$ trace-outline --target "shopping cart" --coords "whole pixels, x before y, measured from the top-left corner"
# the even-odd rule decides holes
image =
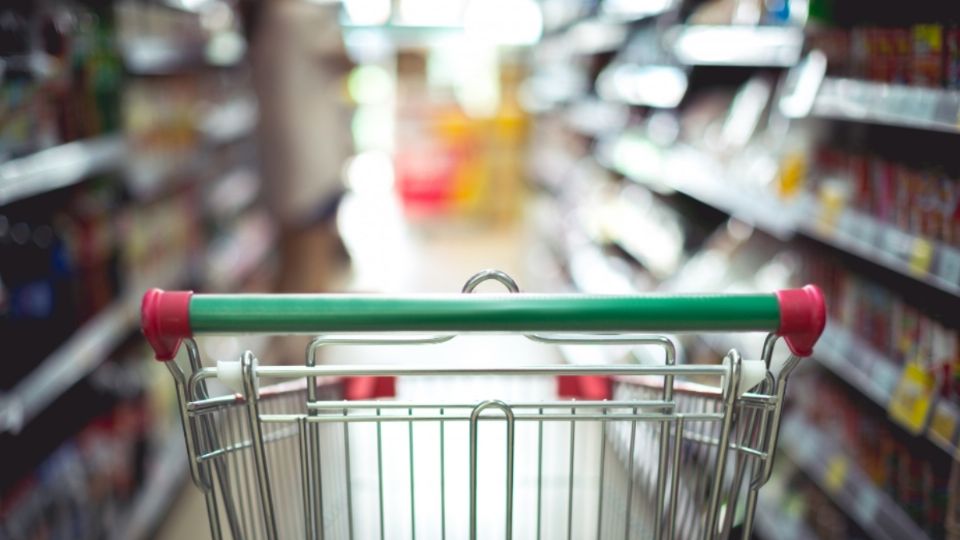
[[[811,351],[826,322],[822,295],[812,286],[768,294],[675,296],[522,295],[507,275],[489,270],[470,279],[464,293],[490,277],[509,285],[512,294],[402,296],[356,295],[208,295],[152,290],[144,296],[142,327],[159,360],[165,360],[176,383],[193,481],[204,495],[213,538],[709,538],[750,535],[759,491],[770,475],[788,374]],[[535,342],[546,360],[558,349],[579,349],[584,345],[663,349],[662,362],[581,364],[572,363],[460,365],[456,356],[431,365],[316,365],[321,347],[442,345],[466,333],[506,333],[523,342]],[[237,360],[204,367],[193,335],[220,333],[314,333],[303,365],[262,365],[250,351]],[[648,331],[692,332],[769,331],[759,360],[746,360],[733,349],[716,365],[677,363],[677,348],[669,337],[636,335]],[[779,370],[771,368],[774,347],[781,336],[792,353]],[[186,370],[173,360],[182,344],[187,352]],[[214,385],[231,390],[214,395]],[[260,380],[282,381],[260,387]]]

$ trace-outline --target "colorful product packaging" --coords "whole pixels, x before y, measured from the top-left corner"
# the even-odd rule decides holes
[[[913,40],[913,68],[912,81],[915,86],[941,87],[943,83],[943,26],[939,24],[922,24],[913,26],[912,30]]]

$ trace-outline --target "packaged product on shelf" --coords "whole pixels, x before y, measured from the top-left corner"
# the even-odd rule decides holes
[[[40,144],[37,140],[37,127],[34,121],[37,117],[36,100],[38,86],[35,75],[26,62],[30,52],[28,11],[21,5],[0,6],[0,59],[3,63],[3,69],[0,73],[0,155],[0,161],[33,151]]]
[[[3,120],[0,129],[0,158],[14,157],[37,151],[46,147],[113,132],[119,128],[119,93],[122,71],[113,38],[114,33],[110,6],[54,1],[49,3],[23,4],[0,7],[0,60],[4,65],[0,78],[0,104]]]
[[[77,305],[81,322],[87,320],[106,306],[118,295],[121,284],[118,273],[119,243],[116,213],[120,203],[117,178],[107,177],[84,183],[71,203],[70,212],[58,219],[58,226],[70,241],[68,246],[80,276],[82,287],[78,290]]]
[[[195,188],[186,188],[165,198],[146,204],[131,205],[123,209],[119,218],[122,225],[122,272],[126,279],[125,287],[129,290],[139,290],[179,276],[192,265],[199,243],[203,237],[199,220],[201,202]]]
[[[950,3],[930,1],[921,3],[909,10],[887,10],[888,6],[857,2],[842,3],[835,12],[824,16],[818,8],[811,10],[811,15],[818,23],[810,27],[809,48],[822,50],[826,54],[828,62],[827,70],[830,75],[887,83],[933,88],[957,88],[958,41],[956,15]]]
[[[952,89],[960,89],[960,22],[953,21],[946,28],[944,36],[945,45],[945,87]]]
[[[912,30],[913,38],[913,66],[911,82],[917,86],[940,87],[944,85],[944,27],[940,24],[921,24],[913,26]]]
[[[130,168],[128,182],[134,194],[141,197],[146,197],[162,191],[165,186],[176,181],[189,172],[186,168],[194,156],[200,141],[197,128],[197,109],[202,93],[197,78],[172,76],[162,78],[132,82],[125,89],[123,98],[124,120],[124,130],[130,139],[131,153],[134,159]]]
[[[837,186],[827,181],[847,179],[852,184],[849,192],[845,192],[844,204],[895,229],[949,246],[960,247],[960,181],[956,174],[938,166],[909,164],[885,159],[877,155],[822,145],[814,151],[812,177],[809,182],[815,194]]]

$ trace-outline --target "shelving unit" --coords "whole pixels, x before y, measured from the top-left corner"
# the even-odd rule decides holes
[[[649,18],[660,16],[676,8],[678,3],[676,0],[645,0],[640,2],[617,0],[612,2],[607,2],[601,5],[600,12],[598,17],[604,20],[613,20],[621,22],[634,22]]]
[[[235,291],[243,284],[244,280],[256,271],[270,255],[278,234],[265,214],[251,216],[238,226],[235,233],[210,246],[210,251],[205,263],[206,285],[211,291]]]
[[[564,121],[569,128],[586,137],[600,137],[623,129],[629,116],[629,109],[627,105],[601,100],[580,100],[569,106],[563,114]]]
[[[722,166],[694,149],[682,147],[675,150],[659,152],[656,156],[643,156],[655,162],[639,164],[649,172],[639,174],[617,155],[629,155],[629,148],[621,150],[616,148],[618,142],[614,141],[600,150],[601,162],[629,179],[661,191],[666,189],[678,192],[737,218],[781,239],[788,239],[796,233],[801,214],[801,205],[787,206],[772,194],[762,188],[738,187],[734,183],[725,181]]]
[[[829,325],[816,348],[814,357],[817,361],[875,403],[884,409],[888,408],[898,382],[901,378],[901,370],[896,363],[846,331]],[[937,430],[937,423],[935,419],[927,428],[925,437],[949,455],[956,455],[956,449],[954,435],[943,436]],[[936,415],[941,415],[944,431],[956,431],[947,425],[960,425],[960,413],[955,407],[937,403],[935,407]]]
[[[670,49],[679,62],[686,65],[695,66],[769,67],[774,68],[792,67],[799,61],[803,46],[804,37],[802,28],[782,26],[735,26],[681,25],[672,29],[666,37]]]
[[[960,251],[903,231],[852,210],[843,210],[837,213],[821,207],[811,212],[812,219],[798,222],[799,232],[842,251],[847,252],[960,298]]]
[[[74,184],[92,175],[121,168],[125,162],[127,154],[127,146],[122,135],[109,135],[87,140],[73,142],[43,150],[27,156],[0,163],[0,206],[28,197]]]
[[[844,78],[829,77],[823,81],[814,103],[812,115],[820,117],[859,122],[864,122],[957,134],[960,130],[960,91],[956,91],[863,81]]]
[[[164,437],[164,443],[160,445],[146,474],[147,478],[128,510],[118,519],[117,526],[109,538],[117,540],[140,540],[148,538],[157,526],[186,478],[188,462],[183,438],[177,425],[170,429],[176,432]]]
[[[126,70],[134,75],[149,76],[167,75],[211,67],[233,67],[241,61],[245,50],[239,49],[224,56],[209,54],[209,42],[193,40],[182,41],[166,38],[140,37],[121,44],[121,53]]]
[[[868,14],[855,21],[846,19],[817,21],[816,34],[791,26],[706,26],[661,19],[654,30],[641,24],[625,42],[640,45],[641,32],[655,32],[657,38],[631,64],[601,52],[588,63],[575,53],[549,55],[554,64],[579,66],[586,94],[558,100],[543,109],[545,148],[535,148],[533,167],[538,179],[559,202],[564,226],[556,256],[578,290],[589,293],[638,292],[644,284],[632,282],[637,275],[624,250],[607,251],[612,234],[598,238],[576,221],[580,186],[564,187],[584,177],[584,163],[591,159],[660,195],[680,194],[764,232],[760,248],[782,245],[782,251],[821,252],[830,259],[842,253],[871,264],[850,264],[851,280],[868,284],[880,273],[895,298],[920,289],[949,303],[960,299],[960,250],[929,237],[914,234],[859,210],[862,202],[853,195],[848,205],[802,190],[797,178],[778,176],[794,155],[779,155],[783,148],[804,148],[797,136],[818,140],[819,129],[848,129],[861,135],[877,159],[885,161],[896,157],[881,155],[889,137],[918,135],[944,143],[960,132],[960,91],[825,76],[828,58],[845,60],[842,39],[851,33],[899,25]],[[918,433],[908,462],[941,463],[935,447],[959,460],[960,410],[955,397],[939,389],[908,419],[899,414],[911,387],[910,374],[898,360],[869,346],[851,330],[830,323],[811,360],[812,376],[827,369],[850,386],[830,385],[852,403],[865,402],[859,414],[876,414],[878,424],[902,425],[908,433]],[[796,415],[786,422],[780,445],[848,517],[874,538],[925,538],[919,514],[915,523],[898,503],[875,487],[836,442]],[[760,118],[773,115],[769,124],[760,123],[749,138],[733,144],[714,136],[726,128],[732,117],[704,112],[712,106],[735,110],[720,97],[735,102],[761,99],[719,89],[748,80],[772,80],[781,74]],[[667,68],[685,74],[684,98],[665,103],[630,98],[634,88],[663,87],[647,81],[650,73]],[[800,517],[795,527],[776,505],[760,504],[756,534],[771,538],[815,538]],[[907,69],[876,52],[867,64],[856,67],[879,79],[884,69]],[[939,308],[920,309],[918,325],[930,323],[956,330]],[[706,20],[719,15],[698,4],[677,3],[677,15],[692,13]],[[900,29],[915,46],[919,37],[909,27],[924,22],[905,18]],[[725,350],[731,345],[725,336],[710,336],[707,347]],[[943,23],[931,21],[931,37],[939,30],[944,41],[954,34]],[[621,123],[607,121],[606,112],[615,106],[628,111],[620,114]],[[702,141],[676,142],[695,134],[694,127],[710,134]],[[800,62],[808,36],[811,49],[825,51]],[[919,174],[927,166],[905,161],[899,164]],[[584,19],[602,16],[606,1]],[[802,395],[795,400],[797,410],[810,403]],[[810,118],[864,124],[857,127]],[[830,64],[831,73],[841,73],[843,66]],[[901,127],[909,130],[874,128],[869,125]],[[951,491],[949,504],[955,505],[956,495]],[[945,365],[941,376],[953,376]],[[900,279],[903,291],[891,284]],[[564,29],[578,25],[574,19]]]
[[[758,501],[755,524],[755,531],[759,537],[771,540],[814,540],[818,538],[802,521],[794,517],[785,515],[782,511],[776,508],[764,497],[760,497]]]
[[[867,476],[852,459],[815,427],[798,417],[784,419],[782,427],[779,447],[795,463],[850,517],[873,538],[880,540],[891,540],[910,538],[921,540],[928,538],[922,529],[886,494],[873,485]]]
[[[17,432],[61,394],[95,369],[139,324],[139,308],[142,291],[136,290],[116,301],[81,327],[64,343],[9,392],[4,394],[0,406],[0,432]],[[170,289],[185,280],[185,269],[169,268],[158,272],[151,282],[157,284],[167,284]]]
[[[900,370],[889,360],[844,330],[828,326],[816,347],[814,358],[832,372],[883,408],[888,406],[896,384],[900,377]]]
[[[5,359],[17,364],[18,377],[0,395],[0,434],[12,459],[0,496],[18,514],[0,519],[0,531],[15,521],[27,536],[67,530],[119,539],[150,538],[183,484],[188,468],[182,431],[170,400],[175,399],[173,386],[147,384],[139,377],[147,359],[145,344],[136,342],[141,298],[146,287],[253,288],[269,283],[277,229],[262,207],[253,135],[259,120],[258,104],[243,60],[246,53],[240,10],[234,5],[164,0],[160,2],[52,3],[3,6],[0,15],[15,22],[9,29],[12,44],[29,33],[30,56],[14,59],[17,70],[30,70],[34,78],[7,81],[5,98],[23,112],[4,134],[4,144],[16,149],[51,131],[66,140],[81,134],[99,133],[108,125],[124,131],[64,144],[0,163],[0,207],[11,223],[33,231],[51,229],[58,242],[48,249],[39,235],[30,236],[34,243],[9,249],[0,290],[5,318],[40,336],[47,326],[69,335],[49,355],[17,358],[22,348],[13,347]],[[217,214],[209,199],[215,183],[238,171],[248,171],[222,187],[242,187]],[[63,311],[79,302],[95,302],[67,329]],[[54,37],[70,69],[61,73],[49,47]],[[225,254],[212,266],[214,243],[228,244]],[[47,193],[73,184],[67,198]],[[36,31],[52,22],[65,22],[40,36]],[[124,489],[103,489],[103,485],[126,482]],[[27,303],[49,303],[54,307],[21,307]],[[96,176],[114,172],[103,184]],[[16,266],[22,253],[28,266]],[[118,420],[136,422],[136,430]]]
[[[139,198],[150,199],[167,192],[178,184],[169,182],[200,172],[209,162],[208,152],[214,148],[237,141],[252,134],[257,126],[259,115],[259,109],[254,98],[235,98],[224,103],[215,106],[197,121],[195,128],[199,133],[201,141],[188,155],[180,159],[168,159],[161,157],[140,159],[136,165],[130,164],[126,169],[128,185]]]
[[[225,144],[239,139],[252,133],[257,125],[259,117],[259,109],[256,101],[252,96],[233,99],[217,106],[207,113],[198,124],[198,129],[202,133],[206,143],[212,145]]]
[[[960,298],[960,250],[908,233],[850,209],[835,212],[820,205],[810,197],[801,197],[788,204],[765,189],[744,187],[737,188],[734,181],[725,179],[726,173],[720,165],[691,148],[661,153],[660,163],[651,175],[638,175],[614,156],[615,149],[610,147],[603,162],[630,179],[655,188],[674,190],[754,226],[782,240],[787,240],[798,234],[817,240],[836,249],[856,256]]]

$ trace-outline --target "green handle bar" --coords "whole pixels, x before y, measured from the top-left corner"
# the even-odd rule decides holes
[[[142,303],[142,328],[160,360],[169,360],[175,355],[181,339],[198,334],[248,333],[413,332],[603,332],[616,333],[658,331],[684,332],[713,331],[773,331],[793,341],[807,339],[793,352],[806,357],[824,327],[825,313],[822,294],[815,286],[767,294],[601,296],[513,294],[388,296],[382,295],[295,294],[250,294],[212,295],[154,289],[147,292]]]

